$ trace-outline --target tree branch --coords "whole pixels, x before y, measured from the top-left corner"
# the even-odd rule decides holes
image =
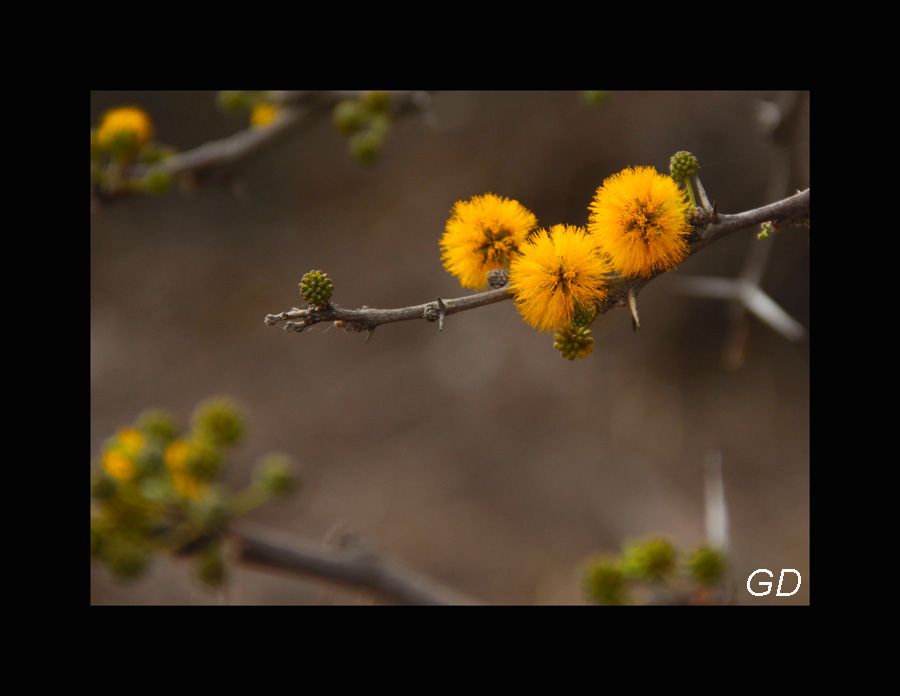
[[[284,330],[300,332],[320,322],[334,321],[336,326],[353,331],[372,331],[382,324],[419,319],[442,322],[445,316],[506,300],[512,297],[507,288],[499,288],[458,298],[444,299],[412,306],[392,309],[378,309],[366,307],[351,309],[335,306],[301,309],[295,308],[276,314],[268,314],[264,320],[268,326],[284,322]],[[763,207],[731,215],[718,214],[716,223],[697,224],[691,236],[688,256],[732,233],[751,228],[767,221],[783,226],[809,218],[810,189],[806,190]],[[615,307],[629,306],[629,292],[635,296],[651,280],[666,271],[661,271],[648,278],[628,278],[617,276],[609,278],[608,297],[598,308],[598,314],[606,312]],[[633,318],[637,315],[636,299],[630,307]]]
[[[478,602],[443,586],[377,554],[358,540],[350,539],[339,549],[331,549],[289,538],[279,534],[243,523],[234,533],[239,543],[239,559],[245,563],[275,570],[312,576],[364,589],[403,604],[416,605],[444,605],[477,604]]]

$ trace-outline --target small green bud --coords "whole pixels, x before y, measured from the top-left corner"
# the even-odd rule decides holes
[[[217,104],[220,109],[229,113],[235,113],[239,111],[250,107],[250,101],[244,91],[228,91],[220,91],[217,95]]]
[[[167,500],[170,497],[171,491],[168,481],[160,477],[150,477],[140,482],[139,489],[142,496],[150,501],[158,502]]]
[[[757,238],[761,240],[769,238],[770,235],[774,233],[774,225],[769,221],[762,223],[760,232],[758,233]]]
[[[306,302],[312,306],[321,307],[327,306],[332,296],[334,284],[325,271],[313,270],[304,275],[299,284],[300,291],[301,295]]]
[[[368,115],[362,105],[357,100],[343,100],[336,105],[333,112],[333,122],[336,129],[342,134],[348,136],[358,132],[365,127]]]
[[[92,477],[91,486],[91,497],[98,500],[105,501],[114,497],[117,491],[117,483],[112,477],[102,472],[98,472]]]
[[[684,180],[695,174],[699,168],[699,163],[696,157],[691,153],[687,151],[679,151],[670,158],[670,173],[673,178],[677,180]]]
[[[170,412],[160,409],[154,409],[143,412],[137,419],[137,427],[144,432],[147,437],[157,441],[164,445],[172,441],[177,437],[179,430],[175,418]]]
[[[389,109],[391,102],[391,96],[389,92],[385,91],[366,91],[360,97],[360,101],[364,107],[373,113],[383,113]]]
[[[507,285],[509,280],[509,274],[506,268],[491,270],[488,274],[488,284],[493,288],[498,289]]]
[[[371,131],[379,135],[382,139],[386,136],[391,124],[391,118],[386,114],[377,114],[372,117],[369,127]]]
[[[196,520],[199,524],[207,533],[216,534],[224,530],[228,519],[228,512],[227,507],[222,499],[217,496],[209,496],[193,506],[193,513],[196,517]]]
[[[359,162],[366,165],[374,163],[377,159],[380,153],[384,138],[384,134],[378,130],[371,129],[354,134],[351,138],[349,145],[353,157]]]
[[[211,441],[201,438],[195,438],[192,442],[185,464],[186,469],[192,476],[201,481],[211,481],[217,477],[222,467],[222,456],[220,451]]]
[[[203,402],[196,409],[192,420],[195,431],[201,438],[207,439],[217,446],[230,446],[239,442],[243,435],[245,430],[243,417],[237,404],[229,398],[217,397]]]
[[[156,168],[147,173],[139,182],[139,187],[141,191],[153,194],[159,194],[168,191],[171,187],[173,182],[172,175],[164,169]]]
[[[554,348],[560,352],[565,359],[572,360],[584,358],[592,353],[594,341],[591,329],[585,326],[578,326],[573,324],[557,331],[554,338]]]
[[[622,569],[626,576],[650,582],[661,582],[676,568],[676,550],[668,540],[661,538],[653,538],[639,543],[632,543],[625,548],[622,558]]]
[[[627,593],[626,580],[615,558],[607,557],[599,557],[590,561],[585,570],[582,580],[582,587],[585,597],[593,603],[604,605],[620,605],[628,603],[629,599]]]
[[[282,496],[291,492],[297,486],[297,478],[294,472],[291,458],[285,455],[277,454],[270,454],[263,458],[257,467],[254,476],[256,483],[273,496]]]
[[[138,149],[138,137],[135,132],[128,130],[122,130],[117,132],[108,145],[109,150],[113,158],[120,162],[126,162],[134,158]]]
[[[162,446],[158,443],[149,443],[133,458],[140,477],[151,476],[162,471],[164,462]]]
[[[592,90],[587,90],[582,92],[582,96],[586,103],[593,105],[599,105],[606,101],[608,97],[608,91]]]
[[[224,561],[222,548],[220,543],[211,543],[204,548],[195,558],[194,571],[195,577],[201,582],[211,587],[218,587],[222,585],[226,578],[226,569]]]
[[[722,553],[709,547],[701,547],[692,554],[688,562],[688,566],[692,577],[699,585],[706,587],[713,587],[719,584],[724,577],[727,566],[726,559]]]
[[[593,321],[596,314],[596,305],[583,306],[577,303],[575,310],[572,323],[577,327],[589,327]]]
[[[144,573],[149,563],[148,554],[143,550],[121,539],[111,539],[104,544],[103,557],[109,569],[119,580],[126,581],[135,579]]]

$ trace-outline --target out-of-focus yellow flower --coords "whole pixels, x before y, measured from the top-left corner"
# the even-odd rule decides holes
[[[97,142],[101,148],[108,148],[114,145],[116,141],[124,137],[133,137],[135,147],[140,148],[152,139],[153,127],[151,119],[141,108],[133,107],[121,107],[107,111],[104,115],[97,133]]]
[[[196,500],[203,498],[208,489],[207,485],[188,474],[181,471],[172,472],[172,484],[174,489],[179,496]]]
[[[146,438],[142,432],[134,428],[126,428],[119,431],[117,435],[117,441],[118,445],[126,455],[133,457],[139,454],[145,446]]]
[[[488,193],[455,203],[441,240],[442,258],[445,269],[457,278],[464,287],[478,289],[486,286],[488,273],[492,270],[508,267],[512,259],[517,256],[528,235],[538,225],[535,215],[517,201]]]
[[[607,178],[598,189],[590,206],[588,230],[595,238],[599,247],[608,254],[614,269],[622,275],[650,277],[658,271],[671,269],[685,258],[688,247],[686,239],[691,230],[687,217],[690,205],[685,193],[672,177],[660,174],[652,167],[637,167],[626,169]]]
[[[262,102],[254,106],[250,118],[252,126],[256,128],[262,128],[266,127],[272,123],[280,113],[279,107],[273,104]]]
[[[190,453],[190,443],[184,440],[176,440],[167,447],[164,454],[164,463],[171,473],[181,472],[185,470],[188,457]]]
[[[607,294],[605,274],[610,271],[609,263],[599,252],[592,237],[586,234],[583,228],[569,225],[555,225],[548,231],[542,229],[522,246],[520,255],[513,259],[509,272],[509,287],[514,296],[517,308],[527,323],[539,330],[552,331],[571,324],[577,308],[587,309],[606,298]]]
[[[102,464],[105,471],[111,476],[116,479],[124,481],[128,481],[132,479],[136,472],[136,467],[133,461],[119,449],[110,449],[103,455]]]

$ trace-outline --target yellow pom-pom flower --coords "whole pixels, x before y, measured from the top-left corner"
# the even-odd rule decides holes
[[[269,126],[276,118],[280,111],[279,107],[270,103],[262,102],[254,106],[250,119],[252,126],[256,128],[263,128]]]
[[[107,111],[104,115],[97,133],[97,143],[102,148],[109,148],[122,138],[133,138],[135,146],[139,148],[149,142],[153,134],[153,126],[149,116],[141,109],[137,107],[122,107]]]
[[[113,478],[123,481],[128,481],[132,479],[136,472],[136,467],[133,461],[119,449],[112,449],[104,453],[102,463],[103,469]]]
[[[478,290],[486,285],[488,273],[492,270],[506,267],[516,257],[529,234],[537,225],[536,216],[517,201],[489,193],[455,203],[441,240],[442,258],[445,269],[457,278],[464,287]]]
[[[191,475],[187,470],[188,460],[192,452],[192,447],[190,442],[183,440],[176,440],[167,447],[164,454],[164,462],[170,473],[173,487],[178,496],[195,500],[201,499],[208,490],[208,486]]]
[[[116,435],[103,455],[101,464],[105,471],[112,477],[122,481],[128,481],[134,478],[137,472],[137,468],[135,464],[135,459],[142,451],[146,443],[146,437],[142,432],[134,428],[123,428]]]
[[[686,238],[691,231],[687,216],[690,206],[684,192],[670,176],[660,174],[652,167],[638,167],[626,169],[607,178],[598,189],[590,206],[588,229],[601,249],[608,254],[614,270],[623,275],[649,277],[658,271],[671,269],[685,258],[688,248]]]
[[[509,272],[509,287],[514,296],[517,308],[527,323],[541,331],[553,331],[570,324],[578,307],[587,308],[603,300],[607,295],[605,275],[611,270],[608,262],[597,249],[595,240],[580,227],[568,225],[555,225],[548,231],[542,229],[522,246],[520,255],[513,259]]]

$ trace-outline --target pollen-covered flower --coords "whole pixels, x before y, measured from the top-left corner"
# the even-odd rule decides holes
[[[189,470],[190,461],[193,449],[190,443],[184,440],[176,440],[167,447],[164,456],[165,464],[170,473],[173,488],[179,496],[196,500],[202,498],[208,489],[207,485],[191,474]]]
[[[107,111],[104,115],[97,133],[97,143],[102,148],[109,148],[125,138],[133,142],[134,148],[139,148],[151,140],[153,133],[153,127],[149,115],[138,107],[122,107]]]
[[[607,178],[598,189],[590,206],[588,229],[601,249],[608,254],[614,269],[622,275],[650,277],[657,271],[671,269],[686,257],[688,247],[686,238],[690,231],[687,216],[690,206],[684,192],[671,177],[660,174],[652,167],[638,167],[626,169]]]
[[[519,253],[528,235],[537,225],[536,216],[517,201],[489,193],[472,198],[468,201],[458,201],[454,206],[440,243],[445,270],[458,278],[463,286],[472,289],[480,289],[486,285],[488,273],[492,270],[507,267]]]
[[[556,225],[548,230],[541,230],[522,246],[521,253],[510,264],[509,287],[514,296],[517,308],[527,322],[538,330],[554,331],[571,323],[578,307],[587,308],[603,300],[607,294],[605,274],[611,270],[607,261],[598,250],[594,239],[580,227],[568,225]]]
[[[280,110],[277,106],[266,102],[262,102],[253,107],[250,118],[252,126],[258,128],[262,128],[266,127],[272,123],[278,115]]]

